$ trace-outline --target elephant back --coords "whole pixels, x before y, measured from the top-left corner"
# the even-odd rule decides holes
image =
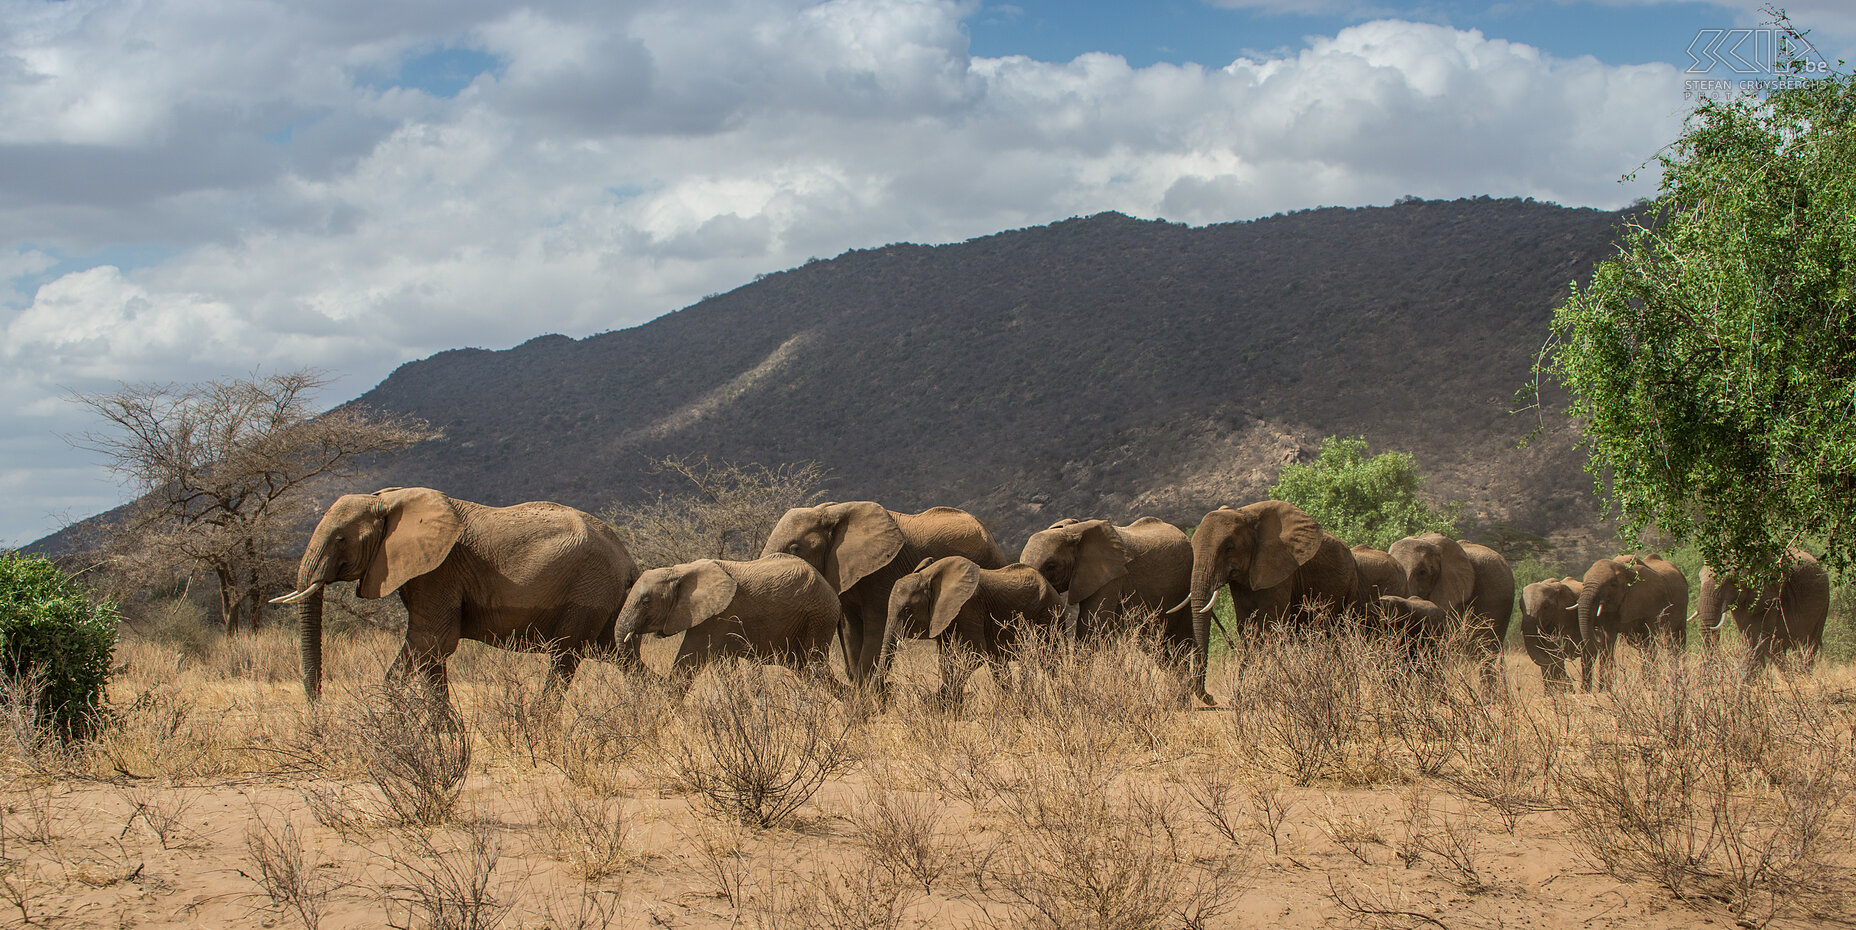
[[[937,558],[956,555],[969,559],[981,568],[996,569],[1012,563],[1014,559],[1007,556],[986,526],[969,512],[952,507],[936,506],[915,514],[891,512],[904,536],[904,551],[895,561],[905,567],[902,574],[925,558]]]

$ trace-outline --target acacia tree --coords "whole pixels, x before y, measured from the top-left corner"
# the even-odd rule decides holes
[[[678,493],[663,493],[643,502],[611,504],[598,515],[618,529],[634,559],[644,568],[655,568],[704,558],[750,560],[757,557],[771,530],[788,509],[817,503],[825,476],[822,465],[810,462],[771,467],[758,465],[714,464],[704,458],[688,459],[675,456],[653,461],[654,470],[683,478],[687,483]]]
[[[1315,463],[1286,465],[1270,493],[1273,498],[1293,503],[1320,522],[1324,528],[1350,543],[1385,549],[1403,537],[1434,531],[1455,536],[1456,505],[1437,511],[1418,496],[1422,483],[1413,458],[1407,453],[1385,452],[1368,460],[1366,440],[1326,437]]]
[[[1789,74],[1763,95],[1703,101],[1685,120],[1683,134],[1657,158],[1663,171],[1659,197],[1622,228],[1619,255],[1597,265],[1592,280],[1557,309],[1539,370],[1563,382],[1572,395],[1568,413],[1583,420],[1589,463],[1601,495],[1633,536],[1653,521],[1666,534],[1697,543],[1708,563],[1733,574],[1771,577],[1787,548],[1808,538],[1825,541],[1828,562],[1841,568],[1856,552],[1856,306],[1851,305],[1856,259],[1856,84],[1843,72],[1802,80],[1796,72],[1828,68],[1792,54]],[[1793,52],[1808,47],[1779,13]]]
[[[396,450],[438,435],[422,421],[406,416],[381,416],[348,406],[316,415],[310,405],[313,394],[331,380],[318,370],[305,369],[287,373],[186,385],[121,384],[116,391],[71,396],[103,418],[111,428],[74,437],[72,444],[103,456],[111,469],[126,479],[136,494],[125,518],[108,528],[109,548],[128,564],[160,570],[208,568],[218,581],[221,618],[227,632],[255,625],[267,582],[280,572],[287,576],[291,559],[286,535],[312,514],[313,503],[305,485],[317,479],[352,476],[358,455]]]

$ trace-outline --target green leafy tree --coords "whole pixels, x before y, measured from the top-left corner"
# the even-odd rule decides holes
[[[94,603],[81,587],[49,561],[41,557],[0,552],[0,671],[10,685],[0,691],[8,699],[35,703],[38,724],[52,727],[62,737],[83,735],[103,694],[117,632],[117,615],[112,602]]]
[[[1791,54],[1790,73],[1763,95],[1704,100],[1687,118],[1681,136],[1658,157],[1663,173],[1659,196],[1622,228],[1620,249],[1557,309],[1539,370],[1570,390],[1569,413],[1583,420],[1589,461],[1602,497],[1622,518],[1624,532],[1634,536],[1653,522],[1665,534],[1697,544],[1708,562],[1733,572],[1770,576],[1788,545],[1810,536],[1827,540],[1826,562],[1840,569],[1856,554],[1856,285],[1856,89],[1849,75]],[[1809,47],[1778,13],[1792,53]],[[1795,73],[1828,69],[1828,75],[1804,79]]]
[[[1455,536],[1457,503],[1438,511],[1418,497],[1422,482],[1412,455],[1392,451],[1367,459],[1368,445],[1364,439],[1325,438],[1317,460],[1309,465],[1288,464],[1271,490],[1272,498],[1292,502],[1318,520],[1326,529],[1352,545],[1369,545],[1383,550],[1405,536],[1435,531]]]

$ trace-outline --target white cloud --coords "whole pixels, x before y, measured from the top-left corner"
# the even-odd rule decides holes
[[[1591,59],[1564,60],[1471,31],[1396,21],[1362,23],[1282,57],[1138,68],[1105,53],[1061,63],[970,57],[962,24],[978,5],[941,0],[732,0],[533,4],[516,10],[484,3],[396,5],[156,0],[77,0],[0,7],[0,282],[45,273],[47,248],[80,255],[114,243],[156,243],[172,256],[144,268],[99,267],[59,277],[31,295],[0,290],[0,358],[15,369],[0,433],[71,432],[74,408],[56,399],[60,385],[94,389],[116,379],[185,380],[310,364],[350,373],[341,396],[359,393],[401,362],[460,345],[508,346],[549,330],[579,335],[631,325],[806,258],[899,240],[942,242],[1107,209],[1202,223],[1325,204],[1385,203],[1403,194],[1526,196],[1613,207],[1654,189],[1654,178],[1616,183],[1676,133],[1682,84],[1674,66],[1610,67]],[[453,98],[380,84],[405,62],[438,48],[475,48],[496,62]],[[59,495],[69,466],[0,451],[0,475],[43,496]],[[37,535],[0,521],[0,537]]]

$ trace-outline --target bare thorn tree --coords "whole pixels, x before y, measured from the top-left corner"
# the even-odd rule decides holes
[[[441,435],[419,419],[403,416],[383,416],[346,406],[317,415],[310,404],[313,395],[332,380],[325,372],[307,368],[291,372],[193,384],[122,384],[111,392],[71,394],[71,399],[100,415],[109,428],[66,438],[76,447],[99,454],[137,493],[126,518],[109,529],[109,546],[134,568],[171,572],[210,568],[219,583],[221,618],[228,632],[255,625],[268,574],[289,567],[286,536],[314,507],[305,485],[318,478],[352,476],[358,455],[396,450]]]
[[[613,503],[598,515],[619,530],[635,560],[645,569],[708,558],[743,560],[756,558],[773,527],[788,509],[815,503],[823,495],[819,487],[827,478],[821,465],[813,461],[770,468],[762,465],[713,464],[706,458],[691,459],[672,456],[652,462],[657,472],[679,476],[689,483],[679,494],[660,493],[653,499],[638,503]]]

